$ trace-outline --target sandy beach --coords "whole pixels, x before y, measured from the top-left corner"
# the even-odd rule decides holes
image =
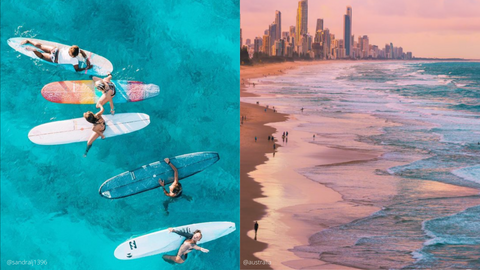
[[[371,207],[357,207],[354,211],[345,211],[346,208],[355,206],[344,203],[340,194],[331,189],[316,183],[297,173],[297,169],[319,165],[375,159],[381,153],[373,151],[367,153],[338,149],[333,149],[311,144],[304,139],[313,136],[304,132],[291,132],[299,123],[295,117],[273,112],[271,106],[265,111],[267,104],[249,104],[241,101],[241,116],[247,116],[241,128],[241,211],[242,220],[240,230],[241,236],[241,269],[264,269],[270,267],[274,269],[352,269],[345,266],[336,265],[320,261],[318,256],[313,257],[308,254],[294,254],[291,250],[294,246],[307,245],[309,236],[320,230],[367,215],[378,209]],[[303,65],[322,64],[329,62],[295,62],[249,67],[241,67],[241,97],[253,95],[246,92],[246,87],[254,87],[248,80],[255,78],[280,74]],[[351,215],[332,219],[331,223],[321,223],[314,226],[311,221],[305,222],[300,213],[310,213],[308,219],[319,213],[330,215],[335,215],[340,208]],[[274,157],[273,152],[273,142],[268,141],[268,135],[275,135],[275,142],[278,146]],[[253,227],[256,220],[260,223],[256,242]],[[283,131],[290,131],[286,142],[282,140]]]
[[[258,85],[263,84],[262,77],[279,75],[304,65],[322,65],[335,63],[330,61],[274,64],[250,67],[241,67],[241,98],[249,103],[241,102],[241,115],[247,117],[241,128],[241,269],[356,269],[352,265],[368,269],[378,267],[376,259],[357,262],[332,259],[329,250],[336,244],[323,240],[320,246],[316,235],[322,231],[328,231],[357,220],[362,220],[384,208],[380,198],[387,198],[403,194],[396,189],[400,186],[416,191],[405,200],[418,197],[420,203],[424,198],[441,199],[469,198],[478,194],[478,190],[433,181],[406,180],[381,171],[415,161],[389,159],[382,157],[390,151],[380,144],[374,144],[357,139],[383,135],[384,129],[402,126],[402,124],[367,114],[353,113],[343,114],[333,117],[321,114],[304,114],[302,110],[289,115],[272,112],[272,104],[261,104],[273,98],[269,96],[259,96],[257,103],[253,81]],[[403,265],[416,262],[413,257],[408,254],[401,258],[383,261],[383,265]],[[422,238],[404,249],[409,252],[423,247]],[[312,168],[321,171],[315,180],[303,172]],[[474,206],[476,201],[467,199],[460,204],[459,209]],[[276,146],[274,155],[272,141],[268,141],[268,136],[274,134]],[[342,172],[344,178],[340,181],[334,177],[336,171]],[[254,230],[254,221],[258,221],[259,227],[256,241]],[[282,134],[288,131],[288,137],[282,140]],[[413,233],[421,231],[419,223]],[[349,247],[356,243],[342,242]],[[353,166],[353,171],[344,171]],[[318,182],[319,175],[324,178]],[[308,132],[301,127],[308,127]]]

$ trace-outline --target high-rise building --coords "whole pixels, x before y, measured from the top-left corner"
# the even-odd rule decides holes
[[[284,52],[284,44],[285,46],[284,40],[277,40],[275,43],[274,48],[275,56],[283,56]]]
[[[317,33],[319,30],[323,31],[324,29],[323,19],[317,19],[316,30]]]
[[[270,46],[270,37],[268,35],[264,35],[263,38],[263,43],[262,41],[263,48],[262,52],[268,55],[272,54],[271,53]]]
[[[323,55],[325,59],[329,59],[331,58],[330,56],[331,38],[330,33],[328,28],[323,31]]]
[[[281,39],[281,12],[277,10],[276,12],[275,10],[275,16],[276,32],[276,39],[274,40],[278,40]]]
[[[311,46],[309,46],[309,39],[308,34],[303,34],[300,38],[296,45],[297,49],[297,51],[300,55],[308,53],[309,47],[311,48]]]
[[[391,58],[391,48],[389,44],[385,44],[385,56],[383,57],[387,58]]]
[[[317,30],[314,37],[314,41],[315,43],[319,43],[319,45],[322,41],[322,38],[323,30]]]
[[[276,35],[277,33],[277,25],[274,23],[272,23],[269,27],[269,37],[270,35],[269,44],[270,48],[274,46],[275,42],[277,39]]]
[[[246,39],[246,43],[244,44],[249,45],[251,44],[251,39]]]
[[[351,57],[351,47],[353,42],[352,39],[352,8],[349,6],[347,6],[347,10],[345,15],[344,16],[344,30],[345,52],[347,57]]]
[[[296,35],[295,26],[290,26],[290,32],[289,30],[290,38],[289,42],[292,47],[292,49],[294,49],[296,41],[295,39]]]
[[[367,35],[364,35],[362,39],[362,50],[363,58],[368,58],[369,56],[370,47],[369,46],[369,40]]]
[[[316,42],[312,43],[312,50],[314,54],[314,58],[317,59],[321,59],[322,54],[321,50],[322,48],[320,43],[315,41]]]
[[[300,40],[303,36],[304,35],[308,33],[308,0],[300,0],[298,3],[297,13],[296,20],[296,29],[295,42],[300,45]]]
[[[390,43],[391,58],[394,59],[395,57],[393,43]]]
[[[256,37],[254,40],[254,52],[257,53],[262,51],[262,46],[263,42],[261,41],[263,41],[261,37]]]
[[[340,39],[339,41],[338,39],[338,54],[337,58],[342,59],[340,58],[345,58],[345,53],[344,40]]]

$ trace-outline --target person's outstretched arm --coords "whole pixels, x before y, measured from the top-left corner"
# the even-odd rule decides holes
[[[84,70],[86,69],[90,69],[92,67],[90,62],[87,56],[86,52],[80,49],[80,55],[81,53],[84,58],[85,58],[87,66]]]
[[[201,251],[205,253],[207,253],[210,251],[208,249],[202,248],[195,244],[193,247],[193,249]]]
[[[188,232],[184,230],[176,230],[173,228],[168,228],[169,232],[173,232],[188,239],[191,239],[193,236],[193,234]]]
[[[173,182],[174,184],[179,182],[178,175],[178,171],[176,167],[170,162],[169,158],[166,158],[164,159],[166,163],[170,165],[170,166],[174,172],[174,182]]]

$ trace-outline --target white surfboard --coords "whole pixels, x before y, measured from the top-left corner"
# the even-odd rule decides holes
[[[88,140],[93,133],[92,129],[94,124],[89,123],[83,118],[77,118],[68,120],[52,122],[40,125],[35,127],[29,132],[28,137],[33,143],[43,145],[55,145],[89,141]],[[106,129],[103,134],[107,138],[130,133],[141,129],[149,125],[150,119],[147,114],[139,113],[121,113],[123,114],[109,115],[102,115],[103,118],[106,124]]]
[[[49,41],[37,39],[29,38],[18,37],[16,38],[11,38],[7,40],[8,45],[17,51],[21,53],[34,59],[40,60],[41,62],[53,65],[59,66],[70,71],[75,72],[75,70],[72,65],[68,64],[59,64],[46,61],[39,58],[31,51],[26,49],[29,47],[35,48],[32,44],[20,45],[25,40],[29,40],[33,42],[38,42],[44,45],[60,48],[70,48],[71,46]],[[86,50],[82,47],[80,47],[86,54],[90,62],[94,67],[83,72],[83,74],[90,75],[105,76],[113,71],[113,66],[111,62],[106,58]],[[86,65],[86,59],[81,55],[77,58],[79,58],[81,67],[85,67],[81,65]]]
[[[126,260],[135,259],[158,254],[173,251],[177,251],[186,238],[173,232],[169,232],[168,228],[128,240],[118,246],[115,251],[114,254],[117,259]],[[207,222],[205,223],[201,223],[182,226],[178,227],[174,227],[174,229],[180,231],[185,230],[193,234],[194,230],[201,230],[202,238],[196,245],[200,245],[207,242],[212,241],[229,234],[236,230],[234,222]]]

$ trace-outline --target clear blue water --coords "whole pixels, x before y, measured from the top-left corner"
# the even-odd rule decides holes
[[[370,216],[322,231],[310,237],[310,246],[297,247],[293,250],[318,253],[322,260],[370,269],[384,268],[411,269],[480,268],[480,208],[480,62],[381,62],[349,63],[335,62],[327,65],[310,66],[290,71],[282,76],[268,77],[257,80],[255,90],[262,93],[263,97],[245,98],[246,101],[274,105],[282,112],[293,114],[302,124],[295,129],[316,133],[316,143],[338,148],[365,151],[381,149],[384,154],[376,159],[359,163],[340,164],[302,169],[301,173],[310,179],[326,185],[341,193],[344,199],[352,205],[378,206],[381,210]],[[316,120],[319,116],[342,120],[359,121],[364,113],[373,116],[378,120],[359,128],[343,128],[348,134],[329,133],[322,129],[322,120]]]
[[[49,269],[224,269],[239,267],[239,232],[204,245],[211,253],[193,252],[185,264],[175,267],[164,262],[160,255],[129,261],[118,261],[112,254],[118,245],[132,236],[172,226],[211,221],[232,221],[239,225],[239,58],[238,54],[239,34],[239,1],[225,1],[220,5],[215,1],[103,1],[7,1],[1,1],[1,177],[1,268],[6,267],[7,260],[47,260]],[[94,105],[67,105],[50,103],[41,96],[40,91],[44,84],[55,81],[88,79],[82,75],[37,62],[16,52],[8,46],[6,40],[12,37],[32,37],[68,44],[74,44],[108,58],[114,66],[113,77],[117,79],[142,81],[159,85],[162,91],[158,97],[141,102],[116,105],[116,112],[142,112],[151,116],[151,124],[143,130],[130,134],[95,142],[87,158],[83,158],[85,143],[54,146],[40,146],[29,142],[27,135],[31,128],[46,122],[80,117],[86,110],[95,110]],[[98,188],[107,179],[122,172],[168,157],[199,151],[217,151],[221,160],[213,166],[183,182],[185,197],[191,197],[190,201],[183,199],[170,204],[168,216],[163,205],[166,198],[158,189],[124,199],[108,200],[98,195]]]

